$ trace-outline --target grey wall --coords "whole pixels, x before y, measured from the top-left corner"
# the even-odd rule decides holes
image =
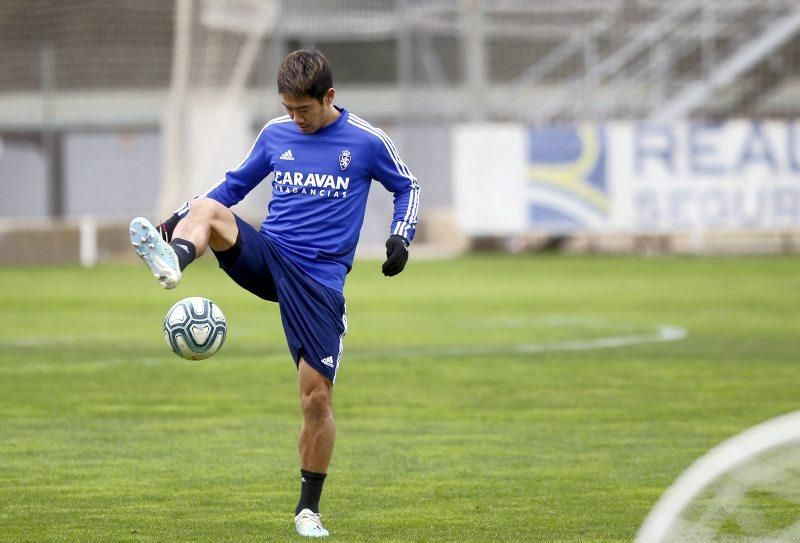
[[[65,133],[62,140],[62,164],[64,217],[69,218],[91,215],[101,219],[114,219],[125,218],[138,214],[150,214],[155,206],[161,175],[161,160],[160,137],[157,132],[91,132],[87,133]],[[22,218],[41,219],[49,216],[47,161],[42,145],[33,138],[25,139],[9,137],[0,150],[0,218]]]
[[[125,218],[137,215],[150,215],[155,208],[161,175],[161,158],[160,135],[156,132],[134,133],[83,133],[67,134],[63,141],[64,163],[64,197],[65,215],[69,218],[91,215],[101,218]]]
[[[31,142],[17,142],[5,141],[0,148],[0,218],[17,218],[42,217],[46,215],[48,210],[47,171],[45,157],[38,144]]]

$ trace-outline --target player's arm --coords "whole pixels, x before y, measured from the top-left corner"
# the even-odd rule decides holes
[[[408,167],[402,162],[395,146],[385,133],[379,132],[373,177],[379,181],[385,188],[394,194],[394,210],[388,238],[386,244],[387,258],[382,267],[385,276],[395,276],[403,270],[408,258],[408,247],[414,236],[417,220],[420,188],[415,178]]]
[[[172,233],[179,222],[189,211],[192,201],[199,198],[206,197],[216,200],[227,207],[231,207],[239,202],[265,178],[272,172],[265,149],[265,141],[266,125],[242,162],[238,167],[227,172],[224,177],[209,190],[184,203],[171,217],[159,224],[157,228],[166,241],[171,241]]]

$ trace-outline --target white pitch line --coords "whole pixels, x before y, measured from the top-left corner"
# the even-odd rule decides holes
[[[613,348],[653,343],[659,343],[683,340],[688,336],[687,331],[683,328],[667,325],[658,325],[654,333],[646,334],[637,334],[597,338],[586,340],[571,340],[546,344],[530,344],[518,346],[521,352],[531,353],[558,350],[585,350]]]
[[[669,532],[688,504],[710,484],[722,475],[733,471],[740,465],[771,449],[796,442],[800,443],[800,410],[771,419],[752,427],[718,445],[697,460],[665,491],[661,498],[645,520],[635,539],[635,543],[660,543],[666,540]],[[796,537],[789,539],[770,539],[770,541],[797,541]]]
[[[456,346],[431,347],[376,350],[361,350],[349,353],[351,354],[387,357],[427,356],[431,357],[444,356],[469,356],[510,353],[519,354],[532,354],[559,351],[577,351],[603,349],[677,341],[684,339],[688,336],[687,330],[680,327],[664,324],[655,326],[652,332],[584,339],[567,340],[548,343],[526,343],[492,346],[472,346],[468,347]]]
[[[454,346],[407,348],[400,347],[385,349],[358,348],[344,351],[346,356],[405,358],[416,356],[438,357],[471,356],[508,353],[515,354],[531,354],[560,351],[579,351],[603,349],[677,341],[684,339],[689,335],[686,329],[671,325],[661,324],[652,326],[652,331],[584,339],[575,339],[544,343],[522,343],[493,346],[480,345],[470,346]],[[591,328],[610,327],[632,329],[630,324],[579,318],[559,318],[536,320],[537,324],[546,323],[554,327],[580,325]],[[35,347],[59,345],[74,346],[81,343],[73,338],[31,338],[0,340],[0,346],[23,347]],[[508,328],[519,328],[525,319],[511,319],[504,322]],[[95,361],[81,364],[88,365],[107,366],[121,364],[117,361]],[[37,369],[65,366],[45,363],[39,363]],[[502,321],[494,320],[495,326]],[[29,371],[33,366],[25,366]],[[154,364],[150,359],[149,364]],[[15,370],[20,371],[22,367]]]

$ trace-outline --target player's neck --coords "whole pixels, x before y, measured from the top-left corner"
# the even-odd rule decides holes
[[[341,116],[341,112],[337,109],[331,104],[326,111],[325,115],[325,119],[321,127],[323,128],[332,124],[336,122],[339,118]]]

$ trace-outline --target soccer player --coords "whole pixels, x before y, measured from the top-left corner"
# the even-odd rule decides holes
[[[142,217],[132,220],[129,233],[136,251],[164,288],[175,288],[187,266],[210,247],[222,269],[241,287],[268,301],[277,302],[290,352],[296,365],[303,420],[299,438],[301,490],[295,513],[295,528],[301,536],[324,537],[329,534],[320,521],[319,500],[334,446],[335,428],[332,410],[333,385],[340,362],[347,325],[343,292],[345,277],[351,268],[372,180],[376,180],[394,195],[394,208],[382,271],[388,277],[402,272],[409,256],[407,248],[415,233],[420,187],[386,134],[335,103],[331,66],[319,51],[294,51],[283,60],[277,75],[278,93],[288,114],[266,123],[243,162],[208,191],[183,205],[171,218],[156,227]],[[272,173],[272,196],[264,222],[257,231],[228,209]]]

